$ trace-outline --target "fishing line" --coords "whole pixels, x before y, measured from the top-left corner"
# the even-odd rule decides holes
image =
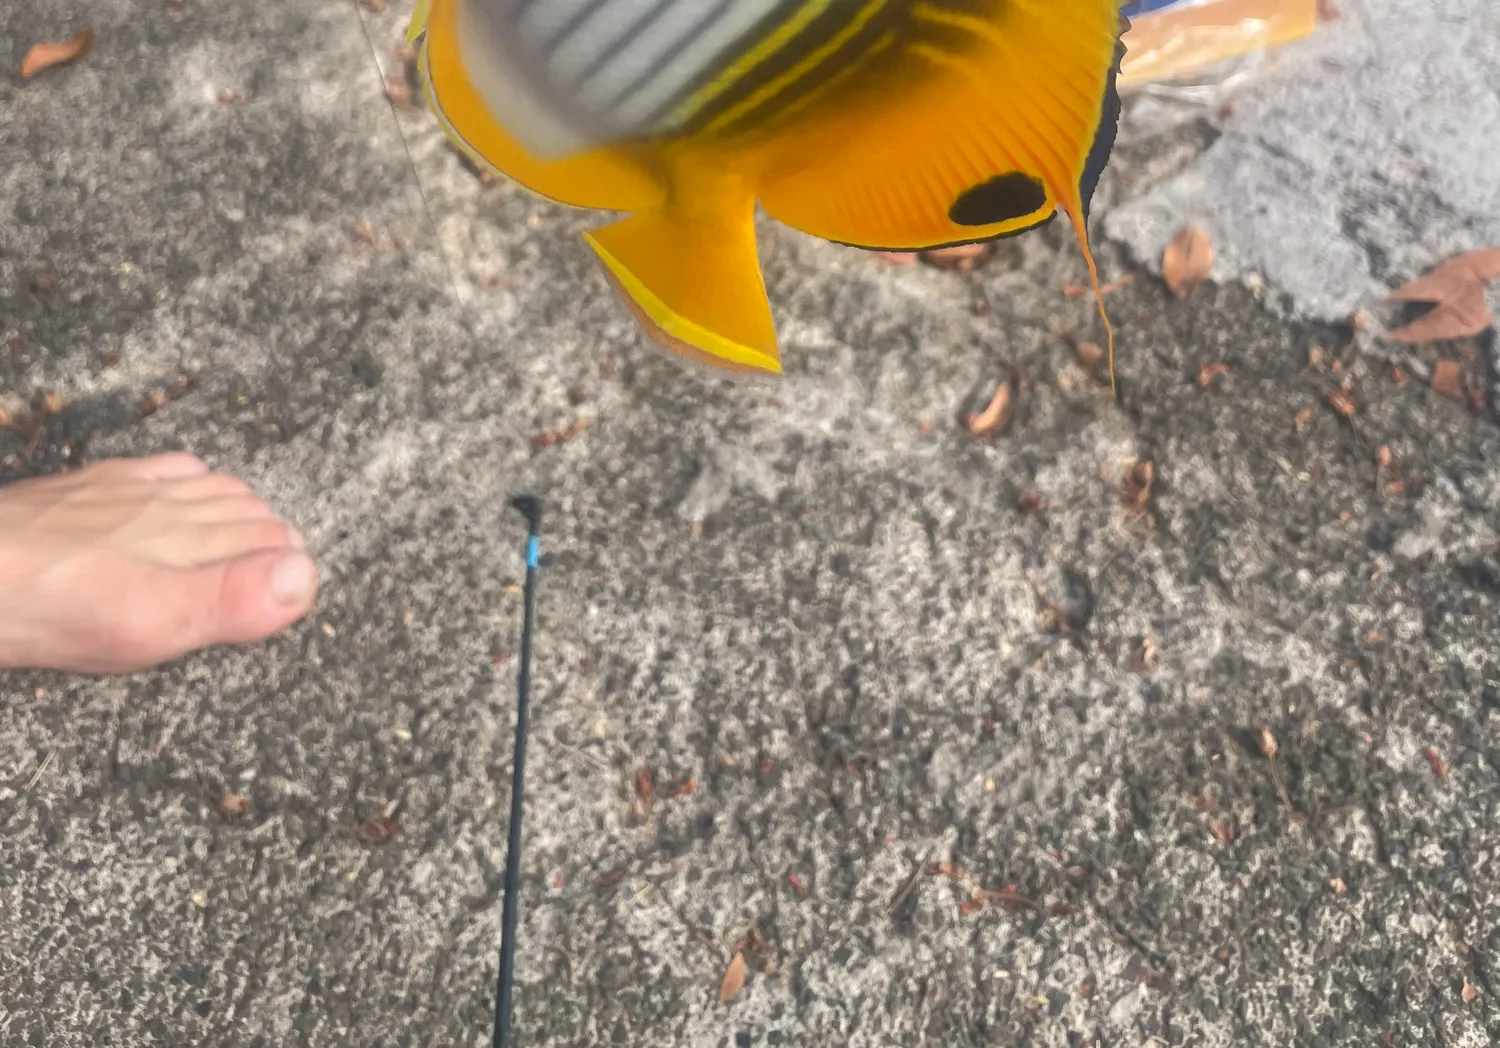
[[[385,71],[380,59],[380,52],[366,23],[359,0],[351,0],[351,6],[360,25],[373,61],[382,93],[385,98],[406,156],[413,180],[435,238],[435,243],[455,296],[456,303],[463,304],[456,273],[446,252],[432,206],[423,186],[410,145],[401,127],[399,114],[395,103],[386,87]],[[407,75],[404,67],[401,76]]]
[[[497,976],[493,1048],[509,1048],[514,980],[514,967],[519,916],[520,873],[525,765],[529,730],[532,652],[535,617],[535,590],[540,562],[540,501],[532,495],[520,495],[510,504],[526,518],[528,529],[525,550],[524,614],[518,677],[512,789],[502,907],[500,956]],[[385,75],[378,48],[356,0],[351,0],[375,65],[376,72],[404,149],[412,176],[458,304],[464,304],[455,271],[445,249],[430,200],[423,187],[409,141],[402,130],[395,103],[385,89]]]

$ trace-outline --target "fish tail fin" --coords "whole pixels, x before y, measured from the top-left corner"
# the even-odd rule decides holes
[[[744,217],[702,221],[680,217],[665,209],[653,208],[584,235],[634,314],[656,341],[681,356],[728,371],[777,375],[781,370],[775,330],[758,258],[753,212],[748,208]]]
[[[1064,203],[1064,209],[1067,213],[1077,236],[1087,267],[1096,303],[1097,311],[1105,329],[1107,358],[1110,381],[1111,395],[1117,394],[1115,374],[1115,336],[1113,327],[1104,304],[1104,292],[1088,233],[1086,216],[1081,207],[1077,210]]]

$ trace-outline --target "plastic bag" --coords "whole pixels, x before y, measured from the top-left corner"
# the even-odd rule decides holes
[[[1318,0],[1136,0],[1124,9],[1133,25],[1126,37],[1127,55],[1120,70],[1123,85],[1196,78],[1227,60],[1257,56],[1273,47],[1313,34],[1318,23]]]
[[[1150,136],[1194,118],[1205,109],[1220,109],[1231,93],[1255,75],[1272,50],[1315,33],[1319,20],[1320,0],[1132,0],[1122,9],[1133,25],[1125,37],[1127,52],[1119,74],[1122,92],[1127,98],[1126,118],[1127,133]]]

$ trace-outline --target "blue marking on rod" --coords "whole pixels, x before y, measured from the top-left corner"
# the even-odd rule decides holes
[[[531,536],[528,540],[526,552],[526,563],[528,568],[536,568],[539,563],[539,538],[535,536]]]

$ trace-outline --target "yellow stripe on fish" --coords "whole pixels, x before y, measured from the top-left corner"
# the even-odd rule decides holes
[[[586,235],[615,283],[652,336],[673,350],[735,370],[779,372],[779,353],[756,250],[753,221],[757,200],[776,219],[820,238],[867,248],[914,250],[1012,235],[1067,213],[1098,285],[1086,227],[1089,201],[1113,146],[1119,104],[1115,91],[1124,25],[1114,0],[422,0],[411,31],[419,39],[426,97],[461,148],[537,193],[574,206],[630,212],[630,217]]]

